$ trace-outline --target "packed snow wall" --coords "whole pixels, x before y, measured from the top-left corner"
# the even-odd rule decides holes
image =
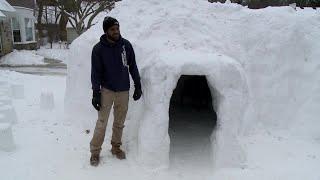
[[[317,59],[320,55],[320,12],[310,9],[296,11],[290,7],[272,8],[253,10],[234,4],[209,3],[205,1],[189,0],[190,1],[179,0],[164,2],[158,2],[154,0],[142,1],[134,1],[124,0],[116,4],[116,8],[108,14],[119,19],[122,36],[131,41],[135,49],[137,62],[142,77],[143,97],[138,103],[130,99],[129,108],[124,135],[124,145],[127,149],[130,157],[136,157],[143,162],[159,165],[167,165],[169,141],[167,128],[169,101],[173,90],[181,74],[198,75],[206,75],[211,89],[211,93],[220,100],[215,105],[217,109],[219,128],[212,136],[212,141],[216,167],[239,166],[245,159],[245,152],[241,152],[241,146],[236,139],[256,131],[294,128],[296,133],[312,137],[320,137],[320,133],[316,129],[320,124],[314,117],[320,113],[315,110],[320,106],[320,75],[320,63]],[[90,62],[92,46],[98,42],[102,32],[102,17],[101,20],[72,43],[68,66],[68,72],[66,96],[66,115],[72,123],[79,124],[85,128],[93,129],[97,115],[91,105]],[[79,118],[73,119],[75,113]]]

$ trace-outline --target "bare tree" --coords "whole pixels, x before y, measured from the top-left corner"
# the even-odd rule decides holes
[[[42,29],[43,31],[42,23],[43,9],[44,5],[43,7],[43,1],[39,0],[36,1],[38,10],[37,13],[38,13],[37,16],[37,28],[39,32],[39,36],[42,37],[43,37],[43,34]]]
[[[61,12],[61,15],[68,17],[68,21],[71,25],[76,31],[78,35],[82,34],[84,31],[94,25],[93,22],[94,18],[101,12],[106,10],[110,10],[114,7],[115,1],[116,0],[85,0],[87,1],[79,0],[71,0],[67,1],[63,0],[56,0],[58,7]]]

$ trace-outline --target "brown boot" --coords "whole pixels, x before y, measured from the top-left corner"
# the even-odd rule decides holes
[[[119,145],[112,145],[111,153],[117,157],[118,159],[123,160],[121,159],[126,159],[126,157],[125,152],[121,150]]]
[[[90,160],[90,164],[93,166],[98,166],[98,165],[100,161],[100,159],[99,154],[92,154]]]

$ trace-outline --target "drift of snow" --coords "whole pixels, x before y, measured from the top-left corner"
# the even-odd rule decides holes
[[[0,64],[5,65],[31,65],[46,64],[44,61],[44,57],[37,55],[35,51],[21,50],[14,50],[14,51],[6,55],[0,59]]]

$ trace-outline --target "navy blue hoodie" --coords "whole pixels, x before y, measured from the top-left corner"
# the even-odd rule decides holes
[[[118,92],[119,91],[128,91],[130,88],[129,71],[134,82],[135,86],[141,86],[140,81],[140,77],[138,69],[136,64],[134,51],[132,46],[130,42],[122,37],[115,43],[110,43],[106,38],[105,34],[100,37],[100,42],[93,47],[91,61],[91,77],[92,89],[95,91],[99,91],[103,87],[110,90]]]

